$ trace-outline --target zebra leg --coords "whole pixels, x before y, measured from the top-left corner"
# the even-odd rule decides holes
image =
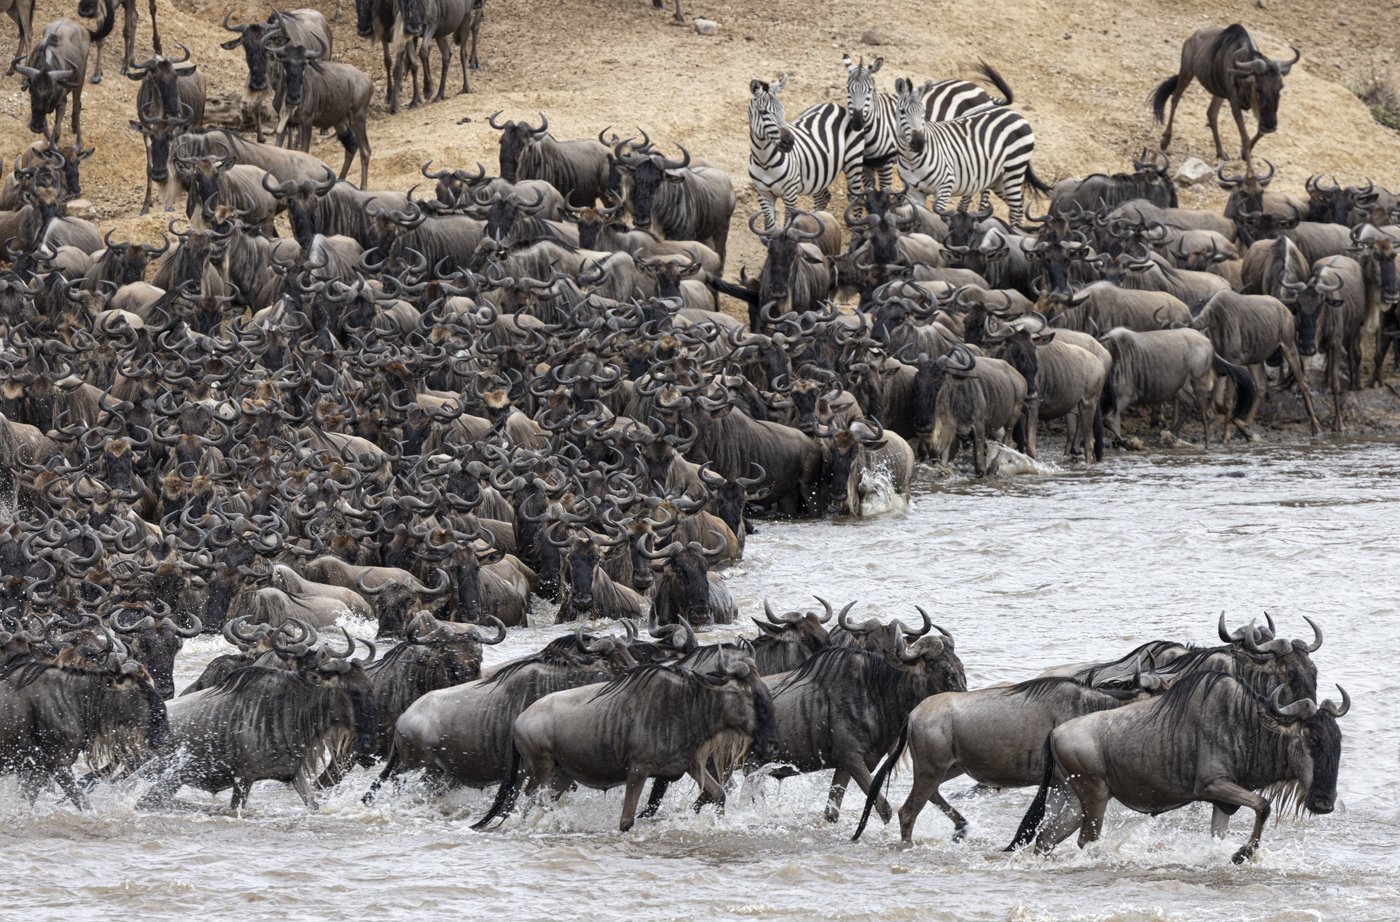
[[[763,190],[756,190],[759,201],[759,206],[763,215],[766,230],[774,230],[776,226],[776,217],[775,196],[771,191]]]
[[[796,188],[791,187],[783,191],[784,209],[784,222],[791,222],[798,208],[798,194]],[[814,196],[814,210],[826,210],[830,200],[830,192],[823,190]]]
[[[828,188],[814,193],[813,200],[814,210],[823,211],[829,211],[832,194]],[[789,213],[796,207],[795,196],[793,202],[788,204]]]
[[[894,182],[894,172],[895,170],[893,162],[888,162],[880,167],[878,173],[878,188],[885,190],[892,190]]]
[[[1024,216],[1024,201],[1023,186],[1024,176],[1011,182],[1006,183],[997,190],[997,195],[1007,204],[1009,222],[1012,228],[1020,226]],[[981,207],[985,209],[990,203],[989,197],[984,193],[984,201]]]

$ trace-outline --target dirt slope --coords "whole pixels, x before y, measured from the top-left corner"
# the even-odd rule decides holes
[[[1311,172],[1333,173],[1344,180],[1368,176],[1391,187],[1400,185],[1400,136],[1377,125],[1345,85],[1371,69],[1388,67],[1396,58],[1395,3],[1343,2],[1324,14],[1317,6],[1272,0],[1243,4],[1092,0],[1071,5],[1043,0],[990,0],[982,3],[892,0],[697,0],[686,12],[718,21],[719,33],[702,37],[639,0],[488,0],[479,71],[472,75],[472,93],[390,117],[382,104],[383,73],[378,48],[355,36],[352,3],[335,28],[337,53],[375,78],[377,98],[371,126],[371,186],[401,189],[420,181],[419,163],[496,165],[496,135],[484,121],[497,108],[521,117],[546,110],[557,137],[593,136],[600,128],[643,126],[663,145],[678,141],[733,176],[740,203],[731,240],[732,266],[759,261],[758,250],[743,224],[756,203],[746,175],[748,78],[789,72],[789,111],[844,96],[841,53],[885,56],[882,78],[958,75],[979,55],[1000,68],[1016,91],[1016,105],[1037,128],[1036,170],[1049,179],[1120,167],[1134,152],[1160,137],[1144,101],[1152,88],[1176,68],[1182,38],[1201,25],[1242,20],[1266,51],[1281,57],[1292,43],[1304,50],[1284,92],[1280,133],[1261,141],[1258,152],[1279,166],[1278,187],[1299,187]],[[144,149],[127,122],[133,117],[135,86],[111,66],[105,84],[84,90],[84,136],[98,151],[85,170],[85,187],[102,224],[132,235],[154,235],[170,216],[134,217],[142,196]],[[241,53],[221,51],[220,18],[231,8],[238,22],[267,12],[265,4],[182,2],[161,5],[163,38],[187,42],[207,77],[212,101],[237,97],[245,74]],[[1183,101],[1172,153],[1176,161],[1192,155],[1214,160],[1203,117],[1207,97],[1196,87]],[[16,152],[33,139],[27,130],[27,100],[12,77],[0,82],[0,151]],[[39,0],[35,27],[72,12],[73,0]],[[1218,206],[1224,196],[1211,186],[1183,190],[1183,205]],[[312,149],[338,168],[341,154],[333,138]],[[883,36],[879,48],[860,44],[869,29]],[[150,54],[143,22],[138,56]],[[447,85],[461,88],[454,60]],[[1234,126],[1223,129],[1229,148]],[[334,5],[314,0],[328,14]]]

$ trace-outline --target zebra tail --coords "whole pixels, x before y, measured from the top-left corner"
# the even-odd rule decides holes
[[[1054,778],[1055,765],[1051,743],[1051,738],[1048,733],[1042,751],[1045,767],[1042,782],[1011,843],[1004,851],[1010,852],[1018,850],[1031,842],[1044,816],[1050,788]]]
[[[1028,185],[1037,192],[1043,194],[1048,194],[1050,191],[1050,186],[1040,179],[1034,171],[1032,167],[1028,164],[1026,169],[1025,180]]]
[[[1012,90],[1000,73],[994,68],[983,60],[979,59],[978,71],[1001,93],[1003,98],[999,99],[993,99],[993,103],[998,106],[1010,106],[1014,98]]]
[[[1165,111],[1166,103],[1175,93],[1178,85],[1179,75],[1174,75],[1167,78],[1156,88],[1151,97],[1150,101],[1155,118],[1158,123],[1164,123],[1166,118]]]

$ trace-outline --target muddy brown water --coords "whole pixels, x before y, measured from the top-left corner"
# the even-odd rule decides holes
[[[1070,840],[1048,858],[1002,853],[1032,792],[972,795],[966,778],[945,786],[972,824],[968,841],[954,846],[949,823],[932,807],[920,815],[914,848],[899,850],[897,827],[874,824],[860,844],[849,843],[859,802],[853,793],[835,826],[820,821],[829,773],[778,781],[752,779],[733,792],[725,815],[685,809],[695,792],[689,780],[675,786],[663,815],[618,835],[621,792],[575,791],[553,806],[535,806],[488,834],[467,828],[490,802],[489,790],[431,796],[412,782],[366,809],[359,800],[373,776],[359,770],[310,813],[288,787],[261,783],[241,817],[226,812],[228,797],[182,791],[183,810],[138,812],[139,782],[99,787],[92,812],[80,815],[50,792],[28,808],[11,779],[0,780],[0,873],[8,884],[0,918],[30,920],[83,918],[99,912],[151,919],[365,918],[658,919],[1102,920],[1400,919],[1400,756],[1395,659],[1400,632],[1394,577],[1400,524],[1395,442],[1234,446],[1229,453],[1190,450],[1121,457],[1099,467],[922,484],[907,512],[858,522],[763,523],[728,578],[745,615],[760,613],[764,596],[792,608],[817,593],[839,603],[859,598],[857,613],[914,620],[917,601],[954,635],[972,687],[1027,678],[1054,664],[1119,655],[1158,636],[1211,643],[1222,608],[1233,625],[1270,612],[1289,635],[1308,637],[1304,613],[1323,624],[1327,642],[1315,656],[1323,689],[1342,682],[1351,694],[1335,814],[1269,822],[1258,858],[1242,868],[1228,861],[1249,827],[1242,813],[1224,842],[1210,839],[1208,809],[1199,805],[1154,819],[1111,806],[1102,841],[1082,852]],[[545,624],[517,632],[488,654],[487,664],[535,650],[557,631]],[[176,684],[185,685],[226,644],[201,637],[181,657]],[[907,790],[907,771],[892,783],[896,804]]]

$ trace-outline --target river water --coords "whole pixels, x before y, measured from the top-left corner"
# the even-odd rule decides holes
[[[967,842],[951,844],[951,824],[932,806],[922,811],[912,849],[897,849],[898,827],[874,824],[859,844],[849,843],[860,799],[853,793],[834,827],[819,819],[830,774],[744,783],[723,815],[685,810],[695,791],[688,780],[675,786],[662,816],[617,834],[621,792],[575,791],[550,808],[536,807],[488,833],[470,831],[492,792],[468,791],[430,798],[412,783],[366,808],[359,801],[372,776],[359,770],[310,813],[288,787],[259,784],[241,817],[226,812],[228,799],[185,790],[183,811],[155,814],[136,811],[137,784],[101,787],[87,815],[47,794],[30,810],[10,779],[0,780],[0,873],[9,884],[0,919],[78,919],[100,912],[152,920],[200,918],[432,919],[468,914],[475,918],[554,919],[1278,920],[1400,918],[1400,763],[1395,655],[1400,633],[1394,578],[1400,517],[1396,444],[1266,445],[1120,456],[1099,467],[923,484],[906,513],[857,522],[763,523],[728,580],[746,615],[759,613],[765,596],[790,609],[819,594],[838,604],[859,599],[854,615],[915,619],[917,601],[954,635],[971,687],[1031,677],[1052,664],[1118,656],[1145,640],[1164,637],[1212,643],[1221,609],[1233,626],[1270,611],[1288,635],[1311,638],[1302,614],[1314,616],[1327,633],[1316,660],[1323,688],[1344,683],[1355,702],[1347,718],[1336,813],[1268,823],[1257,860],[1238,868],[1228,860],[1248,832],[1248,813],[1239,813],[1225,842],[1209,837],[1209,809],[1199,805],[1154,819],[1111,806],[1101,842],[1081,852],[1070,839],[1047,858],[1002,853],[1032,792],[970,795],[967,778],[944,786],[972,824]],[[189,682],[226,644],[201,637],[181,655],[176,686]],[[555,629],[523,629],[487,654],[487,665],[539,648]],[[907,791],[907,771],[892,783],[896,806]]]

